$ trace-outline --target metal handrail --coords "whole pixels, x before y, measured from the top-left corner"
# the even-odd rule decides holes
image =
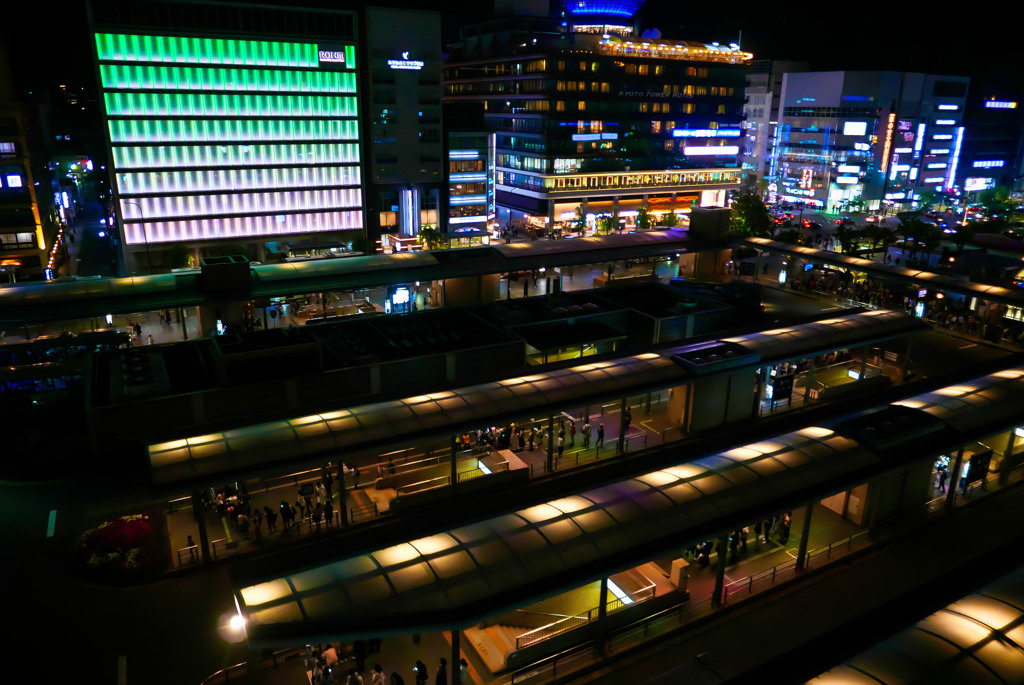
[[[516,637],[516,650],[521,649],[587,624],[593,620],[591,616],[593,609],[583,613],[566,617],[524,633]]]
[[[411,494],[441,487],[450,486],[451,482],[450,476],[445,476],[429,479],[397,488],[396,490],[399,495],[404,494]]]
[[[353,507],[349,508],[350,517],[349,519],[352,523],[356,521],[357,517],[374,518],[380,513],[376,502],[370,502],[372,504]]]

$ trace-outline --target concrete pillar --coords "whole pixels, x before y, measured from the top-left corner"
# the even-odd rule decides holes
[[[555,217],[555,203],[553,200],[548,202],[547,220],[547,224],[546,226],[548,231],[552,231],[554,227]]]
[[[596,630],[597,635],[595,640],[595,644],[598,653],[602,655],[605,653],[606,641],[606,625],[608,593],[608,581],[607,577],[602,576],[600,584],[598,611]]]
[[[904,362],[904,367],[902,377],[902,382],[906,382],[910,365],[910,356],[912,341],[911,337],[907,337],[907,344]]]
[[[191,499],[193,515],[198,525],[200,539],[199,543],[201,555],[201,559],[205,565],[211,563],[208,533],[206,527],[202,497],[200,492],[193,492]]]
[[[618,440],[618,453],[624,453],[625,449],[625,434],[627,427],[625,421],[625,413],[627,409],[627,398],[623,396],[620,406],[620,428]]]
[[[451,632],[452,636],[452,649],[449,670],[452,685],[462,685],[461,680],[461,671],[460,667],[461,653],[461,630],[458,628],[453,628]]]
[[[728,536],[724,535],[719,538],[718,545],[718,556],[715,583],[712,598],[712,607],[721,607],[723,603],[724,581],[725,568],[728,555]]]
[[[811,521],[814,505],[813,501],[806,506],[804,519],[801,536],[798,547],[798,552],[796,560],[796,566],[797,570],[803,570],[806,562],[806,557],[809,539]]]
[[[1010,428],[1009,435],[1006,446],[1004,450],[999,472],[999,484],[1003,485],[1008,481],[1010,468],[1010,464],[1015,444],[1016,428]]]
[[[178,314],[181,325],[182,330],[183,340],[188,340],[188,336],[187,329],[185,309],[183,308],[178,308]]]
[[[960,447],[957,452],[955,459],[953,470],[951,471],[950,482],[946,497],[946,500],[944,505],[946,509],[951,509],[955,502],[957,489],[959,486],[960,474],[962,463],[964,448]]]
[[[810,358],[809,370],[805,386],[804,401],[806,405],[810,400],[810,392],[814,383],[815,357]]]
[[[619,196],[613,196],[612,203],[612,217],[618,220],[619,212]]]
[[[455,487],[457,480],[457,465],[458,437],[453,435],[451,439],[450,472],[450,486]]]
[[[548,428],[547,453],[547,459],[546,464],[548,473],[553,472],[553,446],[555,439],[553,418],[553,414],[549,415]]]
[[[343,467],[343,463],[339,461],[338,466],[338,476],[336,483],[338,488],[339,504],[338,508],[342,527],[349,527],[349,513],[347,505],[347,491],[345,475]]]

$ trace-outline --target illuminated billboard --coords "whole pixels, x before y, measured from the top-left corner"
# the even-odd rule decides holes
[[[233,238],[272,238],[284,235],[363,228],[355,46],[256,40],[96,33],[95,44],[117,196],[124,225],[125,243],[134,245]]]
[[[843,123],[843,135],[854,136],[862,136],[867,134],[867,122],[859,121],[848,121]]]

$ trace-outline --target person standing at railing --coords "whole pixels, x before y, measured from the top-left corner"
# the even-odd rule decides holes
[[[603,446],[605,433],[605,428],[603,422],[600,422],[598,427],[597,436],[597,441],[596,446]]]
[[[582,427],[582,432],[583,448],[590,446],[591,428],[589,418],[586,418]]]

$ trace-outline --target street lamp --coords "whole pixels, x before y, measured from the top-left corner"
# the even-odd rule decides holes
[[[147,273],[152,276],[152,270],[150,250],[148,242],[148,234],[146,230],[144,210],[141,204],[136,201],[130,200],[121,200],[122,204],[130,204],[139,208],[142,221],[142,231],[145,243],[147,258]]]

